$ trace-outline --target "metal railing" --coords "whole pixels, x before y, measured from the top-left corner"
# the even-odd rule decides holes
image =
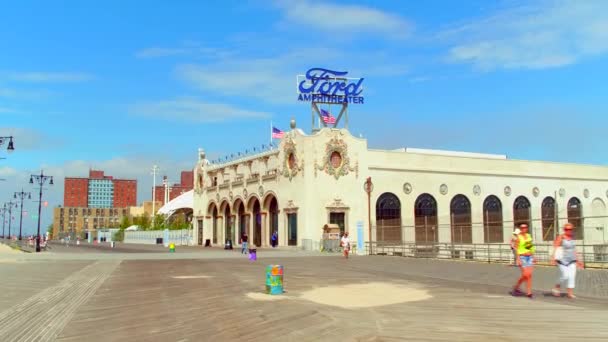
[[[370,248],[370,243],[366,241],[365,246],[367,255],[378,255],[423,258],[450,259],[456,259],[466,261],[472,261],[492,263],[513,263],[514,257],[510,244],[504,243],[493,244],[487,243],[460,244],[450,243],[410,243],[376,242],[371,241],[371,251]],[[601,245],[577,245],[577,251],[587,268],[608,268],[608,244]],[[542,244],[536,244],[535,258],[538,264],[545,265],[550,265],[554,245],[546,243]]]
[[[559,217],[557,221],[553,219],[532,219],[513,221],[506,220],[498,221],[471,221],[471,217],[464,217],[455,215],[444,217],[415,217],[415,225],[403,225],[401,219],[377,220],[372,227],[372,240],[387,242],[404,242],[429,243],[440,242],[469,243],[508,243],[512,233],[521,223],[527,223],[529,227],[529,232],[535,242],[552,242],[562,231],[562,226],[567,222],[576,222],[575,239],[582,244],[608,244],[608,216],[586,216],[578,218]]]

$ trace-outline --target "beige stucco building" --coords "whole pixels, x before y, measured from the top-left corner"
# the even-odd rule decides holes
[[[578,226],[577,237],[587,244],[601,244],[605,242],[606,204],[608,193],[608,167],[536,161],[511,160],[505,156],[415,149],[381,150],[368,149],[367,140],[353,136],[345,129],[324,128],[310,135],[306,134],[292,123],[292,128],[274,149],[215,165],[208,162],[202,149],[195,169],[194,220],[194,236],[200,245],[208,238],[215,244],[222,244],[229,238],[238,246],[240,233],[245,229],[254,245],[268,247],[273,230],[277,231],[279,246],[294,246],[307,249],[318,248],[323,225],[334,222],[350,233],[352,240],[369,240],[367,219],[371,219],[371,240],[397,244],[406,242],[429,243],[507,243],[516,223],[527,222],[536,240],[551,241],[559,227],[569,220]],[[367,177],[371,177],[373,188],[370,195],[370,214],[368,218],[368,198],[364,186]]]

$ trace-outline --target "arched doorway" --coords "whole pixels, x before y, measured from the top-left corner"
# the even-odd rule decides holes
[[[513,206],[513,215],[514,227],[516,228],[523,224],[528,224],[530,234],[532,234],[531,219],[531,213],[530,211],[531,205],[528,199],[524,196],[520,196],[515,199]]]
[[[575,226],[575,239],[580,240],[584,239],[584,231],[583,218],[582,205],[579,199],[573,196],[568,202],[567,206],[567,210],[568,222]]]
[[[420,195],[416,200],[414,209],[415,213],[415,239],[416,243],[434,243],[438,241],[438,232],[437,203],[432,195],[426,193]]]
[[[382,194],[378,199],[376,205],[376,241],[383,242],[396,242],[400,243],[402,240],[401,213],[401,207],[400,202],[396,195],[387,192]]]
[[[239,221],[238,226],[239,226],[238,233],[239,235],[237,239],[240,241],[240,239],[242,236],[246,231],[248,236],[249,234],[247,231],[247,216],[243,202],[239,200],[237,206],[237,212]]]
[[[249,200],[249,203],[251,210],[253,222],[253,244],[258,247],[261,247],[262,237],[261,239],[262,229],[262,219],[260,202],[257,198],[253,197],[253,198]]]
[[[556,214],[555,201],[553,197],[545,197],[541,205],[541,218],[543,237],[543,241],[551,241],[555,238],[557,233],[556,224]]]
[[[470,202],[467,197],[459,193],[458,195],[454,196],[450,204],[452,243],[472,243],[472,234],[471,211],[471,207]]]
[[[213,239],[213,244],[217,244],[218,242],[218,210],[216,206],[214,205],[213,204],[212,215],[212,219]]]
[[[278,244],[278,234],[279,224],[278,219],[279,215],[279,211],[277,199],[273,195],[268,200],[268,213],[269,217],[268,228],[268,243],[272,245],[272,238],[273,234],[277,234],[277,246]]]
[[[231,215],[230,206],[225,204],[224,209],[225,233],[225,242],[229,241],[227,240],[232,240],[232,244],[234,244],[234,240],[233,221]]]
[[[503,234],[503,223],[502,204],[498,197],[491,195],[485,199],[483,204],[484,216],[484,243],[502,243],[504,239]]]

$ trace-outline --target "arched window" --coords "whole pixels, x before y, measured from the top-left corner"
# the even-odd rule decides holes
[[[470,202],[466,196],[460,194],[453,197],[450,205],[451,217],[451,223],[452,243],[472,243],[471,207]]]
[[[529,228],[529,232],[532,236],[531,217],[530,208],[531,206],[529,200],[524,196],[520,196],[515,199],[513,206],[513,215],[514,225],[516,228],[520,225],[526,223]]]
[[[376,224],[377,228],[376,233],[376,241],[385,242],[402,242],[401,217],[401,207],[400,202],[396,195],[387,192],[381,195],[378,199],[376,205]]]
[[[500,243],[504,241],[503,234],[503,223],[502,206],[501,202],[498,197],[491,195],[485,199],[483,204],[484,216],[484,242],[489,243]]]
[[[553,197],[546,197],[543,201],[541,205],[541,214],[543,237],[543,241],[552,241],[556,236],[556,218],[555,201]]]
[[[582,209],[582,205],[579,199],[573,196],[568,202],[567,209],[568,222],[575,226],[575,239],[582,240],[584,236],[583,216]]]
[[[438,241],[438,234],[437,203],[433,196],[425,193],[420,195],[416,200],[414,209],[415,219],[415,239],[417,243],[434,243]]]

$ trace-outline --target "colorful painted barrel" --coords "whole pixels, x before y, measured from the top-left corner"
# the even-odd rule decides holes
[[[277,295],[283,293],[283,265],[268,265],[266,268],[266,293],[272,295]]]
[[[175,245],[174,243],[170,243],[169,246],[169,251],[171,252],[175,252]]]

